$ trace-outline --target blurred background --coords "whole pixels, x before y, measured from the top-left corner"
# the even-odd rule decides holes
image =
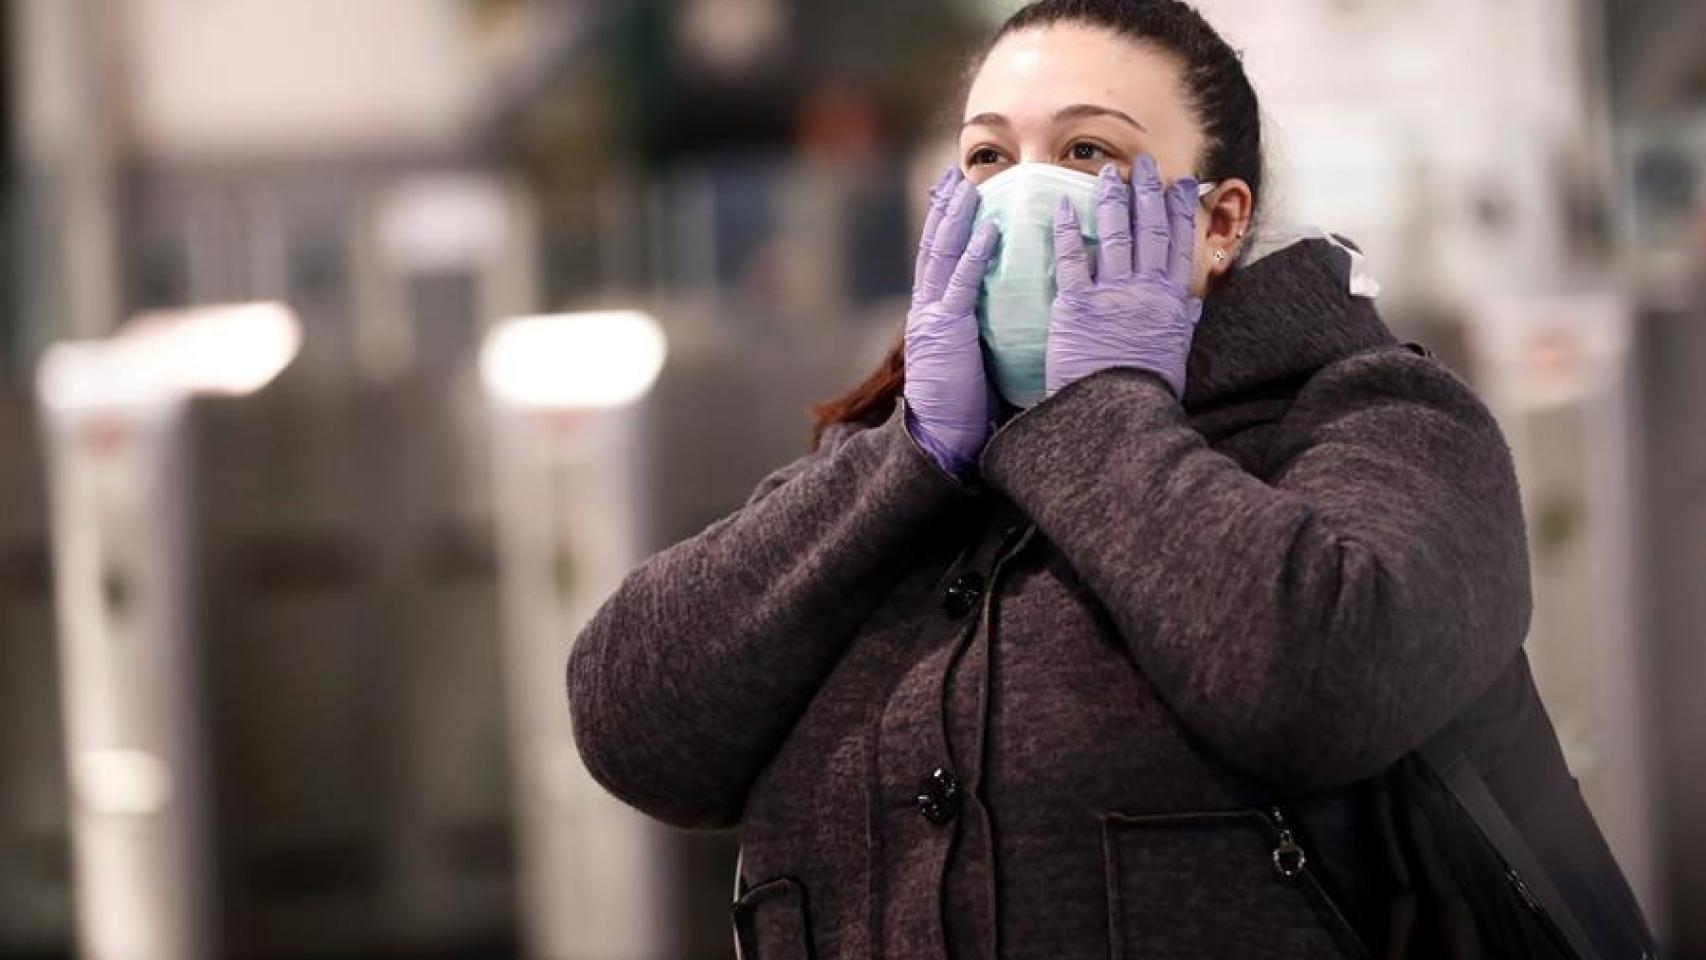
[[[1013,0],[7,0],[0,8],[0,211],[0,958],[727,957],[736,834],[677,832],[640,820],[589,784],[573,753],[561,680],[568,640],[631,565],[735,508],[761,474],[805,451],[808,405],[860,380],[899,334],[925,186],[949,159],[967,64]],[[1706,457],[1706,5],[1691,0],[1208,0],[1198,6],[1242,53],[1266,112],[1272,220],[1314,223],[1357,241],[1382,285],[1381,312],[1400,336],[1429,344],[1494,407],[1518,460],[1532,540],[1537,609],[1528,645],[1570,763],[1671,956],[1706,958]]]

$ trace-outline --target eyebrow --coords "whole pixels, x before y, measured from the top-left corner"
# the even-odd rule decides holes
[[[1082,103],[1064,107],[1056,111],[1050,122],[1058,122],[1069,119],[1105,116],[1121,120],[1146,133],[1148,128],[1124,112],[1113,108],[1087,103]],[[962,128],[978,124],[1000,127],[1010,127],[1011,123],[1008,118],[998,113],[986,113],[973,116],[962,124]]]

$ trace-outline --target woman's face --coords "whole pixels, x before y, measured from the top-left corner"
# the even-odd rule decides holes
[[[1128,182],[1134,162],[1144,152],[1155,158],[1164,184],[1193,173],[1205,140],[1186,103],[1179,64],[1170,56],[1099,27],[1064,23],[1016,31],[1001,39],[988,53],[968,93],[959,140],[959,162],[967,177],[978,183],[1021,161],[1051,163],[1093,175],[1111,161]],[[1197,210],[1192,293],[1203,297],[1208,278],[1223,272],[1236,253],[1236,238],[1247,225],[1251,194],[1242,180],[1221,181]],[[1225,263],[1213,263],[1213,251],[1225,250]]]

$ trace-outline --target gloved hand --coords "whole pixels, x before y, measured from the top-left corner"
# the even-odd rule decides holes
[[[1097,197],[1098,255],[1094,279],[1075,210],[1063,196],[1053,220],[1057,290],[1046,343],[1045,390],[1050,395],[1071,382],[1110,366],[1131,366],[1156,372],[1168,383],[1177,399],[1183,396],[1187,360],[1203,302],[1190,294],[1197,180],[1182,176],[1164,191],[1154,159],[1146,154],[1133,166],[1133,184],[1123,183],[1112,163],[1102,168]]]
[[[918,443],[945,470],[963,479],[969,477],[988,437],[998,401],[984,373],[976,309],[981,282],[999,235],[994,223],[986,223],[972,236],[972,225],[980,200],[976,187],[954,166],[935,184],[917,258],[912,301],[904,333],[904,397],[906,427]]]

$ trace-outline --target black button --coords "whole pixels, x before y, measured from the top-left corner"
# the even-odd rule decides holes
[[[958,810],[960,793],[957,778],[944,768],[938,767],[925,777],[915,800],[921,814],[932,823],[944,823],[953,818]]]
[[[983,576],[976,571],[965,571],[955,577],[946,590],[943,599],[943,610],[953,619],[962,618],[976,608],[983,592]]]

